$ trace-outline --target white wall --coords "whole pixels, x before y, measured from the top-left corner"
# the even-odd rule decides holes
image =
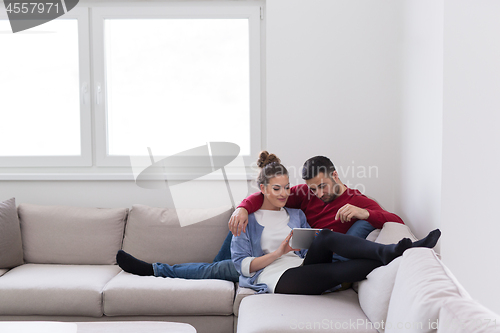
[[[263,123],[264,137],[267,143],[263,148],[276,153],[290,169],[293,184],[301,183],[300,170],[303,163],[309,157],[321,154],[331,157],[340,172],[342,180],[352,186],[357,186],[368,195],[374,197],[387,209],[394,210],[394,175],[397,169],[399,125],[398,102],[400,15],[399,1],[336,0],[269,0],[266,5],[267,43],[266,63],[267,69],[267,107]],[[130,181],[0,181],[0,200],[15,196],[19,202],[110,207],[128,207],[135,203],[172,207],[170,197],[160,191],[140,189]],[[185,195],[201,193],[213,186],[214,182],[194,182]],[[212,203],[215,197],[210,197],[207,203]]]
[[[419,238],[423,237],[431,230],[440,227],[441,221],[441,173],[442,151],[443,57],[443,16],[444,4],[443,0],[406,0],[404,4],[402,27],[403,31],[401,85],[401,120],[400,135],[401,141],[400,152],[401,156],[399,192],[396,198],[397,204],[395,209]]]
[[[442,224],[443,236],[441,247],[443,260],[473,297],[494,311],[500,314],[500,267],[498,257],[500,246],[498,239],[500,232],[500,219],[497,214],[500,201],[500,179],[497,175],[500,169],[500,79],[500,2],[496,0],[445,0],[444,25],[444,97],[443,122]]]
[[[267,0],[266,58],[267,62],[267,149],[278,154],[284,163],[295,167],[295,176],[291,180],[294,184],[301,183],[300,168],[306,159],[315,155],[324,155],[330,157],[340,173],[342,180],[352,186],[358,185],[366,194],[375,198],[387,209],[392,210],[394,205],[393,176],[397,168],[396,164],[399,132],[399,83],[400,1],[326,0]]]
[[[166,189],[145,189],[136,185],[134,181],[0,181],[0,202],[15,196],[17,204],[28,203],[44,205],[64,205],[88,207],[130,207],[134,204],[143,204],[156,207],[177,208],[203,208],[231,206],[231,202],[224,181],[192,181],[175,186],[170,191]],[[231,181],[232,192],[237,204],[248,195],[249,191],[247,181]],[[176,190],[175,205],[172,196],[172,190]]]

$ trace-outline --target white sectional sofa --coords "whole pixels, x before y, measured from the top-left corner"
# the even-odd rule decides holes
[[[271,332],[275,333],[304,331],[309,332],[401,332],[473,333],[500,332],[500,316],[492,312],[473,300],[433,250],[425,248],[415,248],[409,250],[386,266],[379,267],[370,273],[365,280],[354,284],[352,289],[317,296],[268,294],[245,297],[239,307],[238,333]],[[377,242],[386,244],[395,243],[404,236],[415,240],[408,227],[390,222],[385,224],[382,230],[376,230],[367,237]]]
[[[406,251],[402,257],[395,260],[387,266],[376,269],[363,281],[358,284],[357,292],[352,289],[320,296],[284,295],[261,295],[246,297],[241,303],[239,311],[238,333],[261,332],[324,332],[328,331],[343,332],[420,332],[459,333],[500,332],[500,316],[488,310],[472,299],[435,254],[433,250],[419,248]]]
[[[228,232],[227,223],[233,209],[191,210],[180,211],[136,205],[131,208],[107,209],[21,204],[16,208],[12,201],[0,204],[0,321],[33,321],[38,320],[76,322],[103,321],[159,321],[182,322],[193,325],[198,332],[294,332],[298,331],[317,332],[332,331],[343,332],[398,332],[500,332],[500,317],[473,301],[431,249],[412,249],[388,265],[375,270],[354,288],[318,296],[282,295],[254,295],[252,290],[237,287],[233,282],[217,280],[190,280],[134,276],[124,272],[116,265],[115,257],[117,250],[122,249],[148,262],[164,262],[172,264],[184,262],[210,262],[215,256]],[[414,238],[407,227],[396,223],[386,223],[383,229],[374,231],[368,238],[383,243],[393,243],[404,237]],[[202,222],[183,227],[178,224],[177,213]]]

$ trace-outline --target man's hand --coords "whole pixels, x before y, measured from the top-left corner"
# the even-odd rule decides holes
[[[351,219],[355,218],[359,220],[366,220],[369,216],[369,212],[365,209],[354,206],[350,204],[346,204],[338,210],[337,215],[336,213],[335,220],[336,220],[340,219],[342,223],[351,221]]]
[[[240,236],[242,230],[244,232],[246,231],[246,227],[248,223],[248,211],[245,209],[240,207],[235,210],[232,215],[228,223],[229,229],[235,237],[236,236]]]

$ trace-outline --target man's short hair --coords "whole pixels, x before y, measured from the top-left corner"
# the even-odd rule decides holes
[[[329,158],[322,156],[316,156],[309,159],[304,163],[302,171],[302,179],[307,180],[316,177],[319,173],[323,173],[329,177],[330,177],[332,172],[336,170],[333,164]]]

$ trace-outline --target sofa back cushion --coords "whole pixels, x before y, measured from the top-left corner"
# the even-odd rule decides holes
[[[23,264],[23,254],[21,234],[20,226],[18,218],[16,206],[14,197],[8,200],[0,203],[0,269],[11,268]]]
[[[126,227],[123,245],[123,250],[143,260],[151,263],[158,262],[172,264],[188,262],[212,262],[228,233],[228,221],[234,209],[227,207],[223,207],[211,209],[172,209],[152,207],[141,205],[134,205],[130,212]],[[190,215],[192,219],[200,222],[181,227],[177,214],[184,216]]]
[[[94,264],[98,265],[109,264],[116,264],[116,253],[121,248],[128,209],[124,208],[89,208],[62,206],[44,206],[28,204],[20,204],[18,210],[21,226],[23,242],[24,258],[27,263],[48,264]]]
[[[385,333],[414,331],[423,332],[437,332],[432,323],[437,323],[440,309],[450,299],[458,297],[470,299],[469,295],[452,274],[444,265],[433,250],[426,248],[415,248],[405,251],[399,267],[390,301]]]

